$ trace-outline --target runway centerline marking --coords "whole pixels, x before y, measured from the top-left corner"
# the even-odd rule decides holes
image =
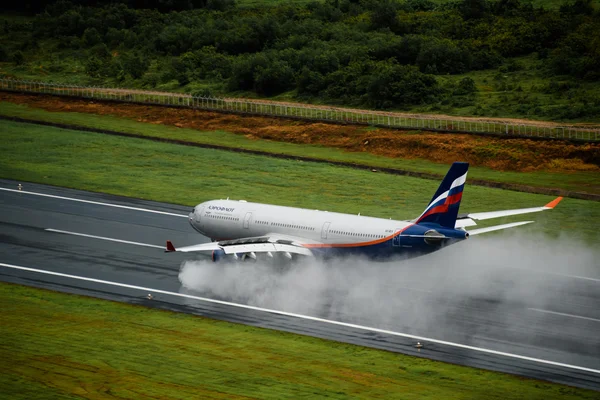
[[[101,202],[81,199],[67,197],[63,196],[53,195],[29,191],[12,189],[0,187],[0,190],[19,193],[27,194],[58,199],[92,204],[112,207],[152,213],[186,218],[189,217],[186,215],[178,214],[167,212],[136,207]]]
[[[180,214],[148,209],[102,202],[80,199],[34,192],[0,187],[0,190],[5,191],[27,194],[58,199],[92,204],[112,207],[132,210],[178,217],[187,218],[189,216]],[[586,280],[596,282],[600,282],[600,279],[581,276],[576,276],[564,274],[556,272],[547,271],[531,269],[525,269],[526,271],[544,273],[576,279]]]
[[[600,319],[598,319],[587,317],[570,314],[566,313],[562,313],[553,311],[534,308],[528,308],[528,310],[544,313],[557,315],[562,316],[575,318],[593,321],[598,322],[600,322]]]
[[[571,278],[574,278],[583,280],[587,280],[595,282],[600,282],[600,279],[588,277],[580,276],[576,276],[560,273],[559,272],[545,271],[534,269],[526,269],[524,270],[536,272],[541,272],[549,274],[554,275]]]
[[[26,267],[3,263],[0,263],[3,267],[26,271],[80,280],[97,283],[133,289],[153,294],[160,294],[191,299],[211,303],[287,316],[300,319],[308,320],[372,332],[380,333],[405,338],[444,345],[512,358],[577,370],[600,374],[600,370],[546,360],[515,354],[488,349],[446,341],[381,329],[315,317],[287,312],[218,300],[185,294],[144,287],[97,279]]]
[[[55,229],[47,228],[46,227],[45,231],[58,233],[76,236],[92,238],[96,239],[116,242],[121,243],[154,248],[165,249],[165,246],[162,246],[130,241],[118,239],[99,236],[67,231]]]

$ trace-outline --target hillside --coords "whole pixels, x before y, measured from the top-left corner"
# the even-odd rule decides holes
[[[578,0],[568,3],[509,0],[470,0],[448,1],[415,0],[288,2],[214,0],[190,1],[144,2],[149,8],[136,10],[134,1],[117,4],[98,0],[95,7],[85,6],[86,2],[27,2],[12,7],[30,10],[30,15],[4,14],[0,34],[0,76],[100,85],[179,91],[198,95],[255,97],[377,109],[448,114],[587,122],[600,122],[600,38],[600,21],[596,1]]]

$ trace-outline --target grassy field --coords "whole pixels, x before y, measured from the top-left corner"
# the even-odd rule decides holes
[[[422,211],[439,185],[436,181],[377,173],[316,163],[292,161],[177,145],[171,145],[136,139],[114,137],[100,134],[67,130],[28,124],[0,121],[3,143],[0,149],[0,177],[76,188],[188,205],[194,205],[205,200],[230,197],[236,199],[351,213],[398,219],[414,218]],[[556,236],[562,231],[593,242],[600,237],[594,221],[600,221],[600,203],[566,198],[554,211],[532,216],[537,221],[534,228]],[[470,186],[465,191],[461,211],[469,212],[538,206],[548,203],[554,197]]]
[[[236,3],[241,6],[270,6],[276,4],[286,3],[301,4],[309,3],[309,0],[286,0],[285,2],[282,0],[237,0]],[[535,7],[543,7],[546,9],[558,9],[562,5],[569,2],[568,0],[521,0],[522,4],[530,3]],[[439,4],[445,4],[447,3],[456,2],[456,0],[431,0],[432,3]],[[592,4],[596,7],[600,7],[600,0],[592,0]],[[326,0],[315,0],[318,2],[323,2]],[[571,4],[574,0],[570,2]]]
[[[477,92],[473,100],[469,100],[464,96],[434,104],[422,106],[416,105],[389,111],[395,111],[460,116],[471,116],[517,118],[546,121],[567,121],[564,123],[600,123],[599,115],[590,115],[585,111],[586,102],[599,96],[600,92],[600,82],[582,81],[566,76],[554,77],[551,83],[544,73],[544,60],[538,59],[533,55],[511,59],[510,64],[513,69],[507,70],[503,67],[469,72],[465,74],[447,76],[439,75],[435,77],[443,85],[448,81],[457,82],[466,77],[472,78],[476,84]],[[9,76],[18,79],[57,82],[74,85],[91,85],[109,87],[143,88],[140,82],[130,80],[124,83],[108,79],[100,83],[86,75],[83,62],[63,55],[57,60],[52,40],[46,42],[34,53],[27,54],[27,63],[18,66],[7,62],[0,62],[0,76]],[[223,82],[203,80],[182,86],[171,82],[156,86],[154,90],[181,93],[189,93],[207,87],[217,97],[263,98],[252,92],[239,91],[234,93],[228,93]],[[305,102],[297,99],[297,92],[293,90],[269,98],[278,101]],[[309,104],[324,105],[330,104],[316,98],[309,100]],[[550,83],[558,85],[551,88]]]
[[[0,283],[0,306],[3,310],[0,328],[0,370],[0,393],[13,399],[62,398],[159,398],[164,399],[187,398],[293,398],[306,397],[349,398],[458,399],[594,399],[598,393],[523,378],[308,337],[113,302]]]
[[[599,116],[587,116],[579,117],[575,104],[597,97],[600,92],[600,82],[575,82],[574,78],[556,76],[550,82],[543,69],[545,60],[540,60],[534,55],[510,59],[510,68],[505,67],[476,71],[450,77],[437,77],[441,81],[457,81],[466,77],[473,79],[477,88],[477,93],[473,102],[466,102],[462,106],[460,101],[443,105],[413,107],[413,111],[468,116],[507,117],[549,120],[568,120],[572,122],[578,122],[599,123]]]
[[[205,132],[177,127],[138,122],[128,118],[120,118],[111,116],[68,112],[50,112],[37,108],[0,101],[0,115],[18,117],[41,121],[68,124],[91,128],[112,130],[148,136],[183,140],[203,144],[208,144],[263,151],[280,154],[309,157],[327,160],[356,163],[378,167],[394,168],[411,171],[437,174],[443,176],[447,170],[447,165],[420,159],[411,160],[378,156],[367,153],[354,152],[350,153],[339,149],[313,145],[303,145],[265,140],[253,140],[242,135],[221,131]],[[555,188],[574,191],[586,191],[590,193],[600,193],[600,174],[582,171],[567,173],[533,172],[503,172],[481,167],[470,167],[469,178],[547,188]]]
[[[449,81],[456,83],[465,77],[471,78],[476,82],[477,94],[471,99],[457,94],[441,99],[436,104],[406,106],[402,111],[409,111],[456,115],[497,116],[575,122],[600,122],[600,118],[596,104],[600,95],[600,83],[548,71],[548,57],[532,52],[523,57],[509,57],[497,68],[475,71],[462,75],[436,74],[437,80],[451,91],[450,85],[444,85]],[[161,90],[191,93],[206,89],[218,96],[238,95],[248,97],[260,96],[254,91],[243,91],[229,92],[227,79],[205,78],[184,79],[166,78],[159,81],[149,77],[165,72],[159,66],[163,62],[169,62],[170,58],[164,56],[164,50],[151,55],[155,63],[143,79],[124,76],[107,75],[95,78],[86,73],[86,64],[90,56],[90,46],[84,45],[82,49],[70,46],[57,37],[32,38],[26,24],[34,21],[33,17],[6,13],[0,16],[0,21],[10,27],[0,33],[4,47],[9,50],[0,63],[0,75],[25,79],[33,79],[74,84],[131,87],[144,87]],[[270,7],[285,4],[305,8],[311,0],[238,0],[239,7]],[[556,10],[563,4],[575,3],[575,0],[521,0],[522,4],[528,3],[536,7]],[[287,87],[287,91],[272,98],[281,100],[304,101],[292,87]],[[12,56],[17,50],[24,54],[23,62],[13,62]],[[454,0],[431,0],[433,4],[460,3]],[[319,104],[322,100],[322,96],[314,96],[310,101]],[[600,0],[590,0],[594,7],[600,10]],[[354,24],[353,17],[347,16],[347,24]],[[239,13],[260,13],[241,9]],[[122,52],[122,49],[110,48],[113,53]],[[336,101],[335,97],[327,101]]]
[[[531,4],[535,7],[542,7],[546,9],[558,9],[561,5],[565,4],[574,3],[575,0],[570,0],[572,1],[566,0],[521,0],[520,3],[523,4]],[[443,4],[457,1],[455,0],[430,0],[434,3],[439,4]],[[596,7],[600,7],[600,0],[591,0],[591,3]]]

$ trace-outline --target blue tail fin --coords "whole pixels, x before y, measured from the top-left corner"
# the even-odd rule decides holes
[[[438,224],[443,227],[447,228],[454,229],[465,183],[469,164],[461,162],[454,162],[433,197],[431,201],[419,218],[417,218],[416,223],[426,222]]]

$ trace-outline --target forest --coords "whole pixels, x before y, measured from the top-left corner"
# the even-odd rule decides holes
[[[50,80],[73,74],[83,84],[105,85],[179,91],[205,96],[242,95],[249,97],[266,97],[315,103],[386,109],[517,116],[547,119],[599,119],[600,111],[600,14],[592,0],[568,1],[557,7],[543,7],[521,0],[465,0],[449,1],[413,0],[330,0],[295,3],[267,1],[251,7],[237,0],[60,1],[27,1],[2,6],[3,19],[0,28],[0,75]]]

